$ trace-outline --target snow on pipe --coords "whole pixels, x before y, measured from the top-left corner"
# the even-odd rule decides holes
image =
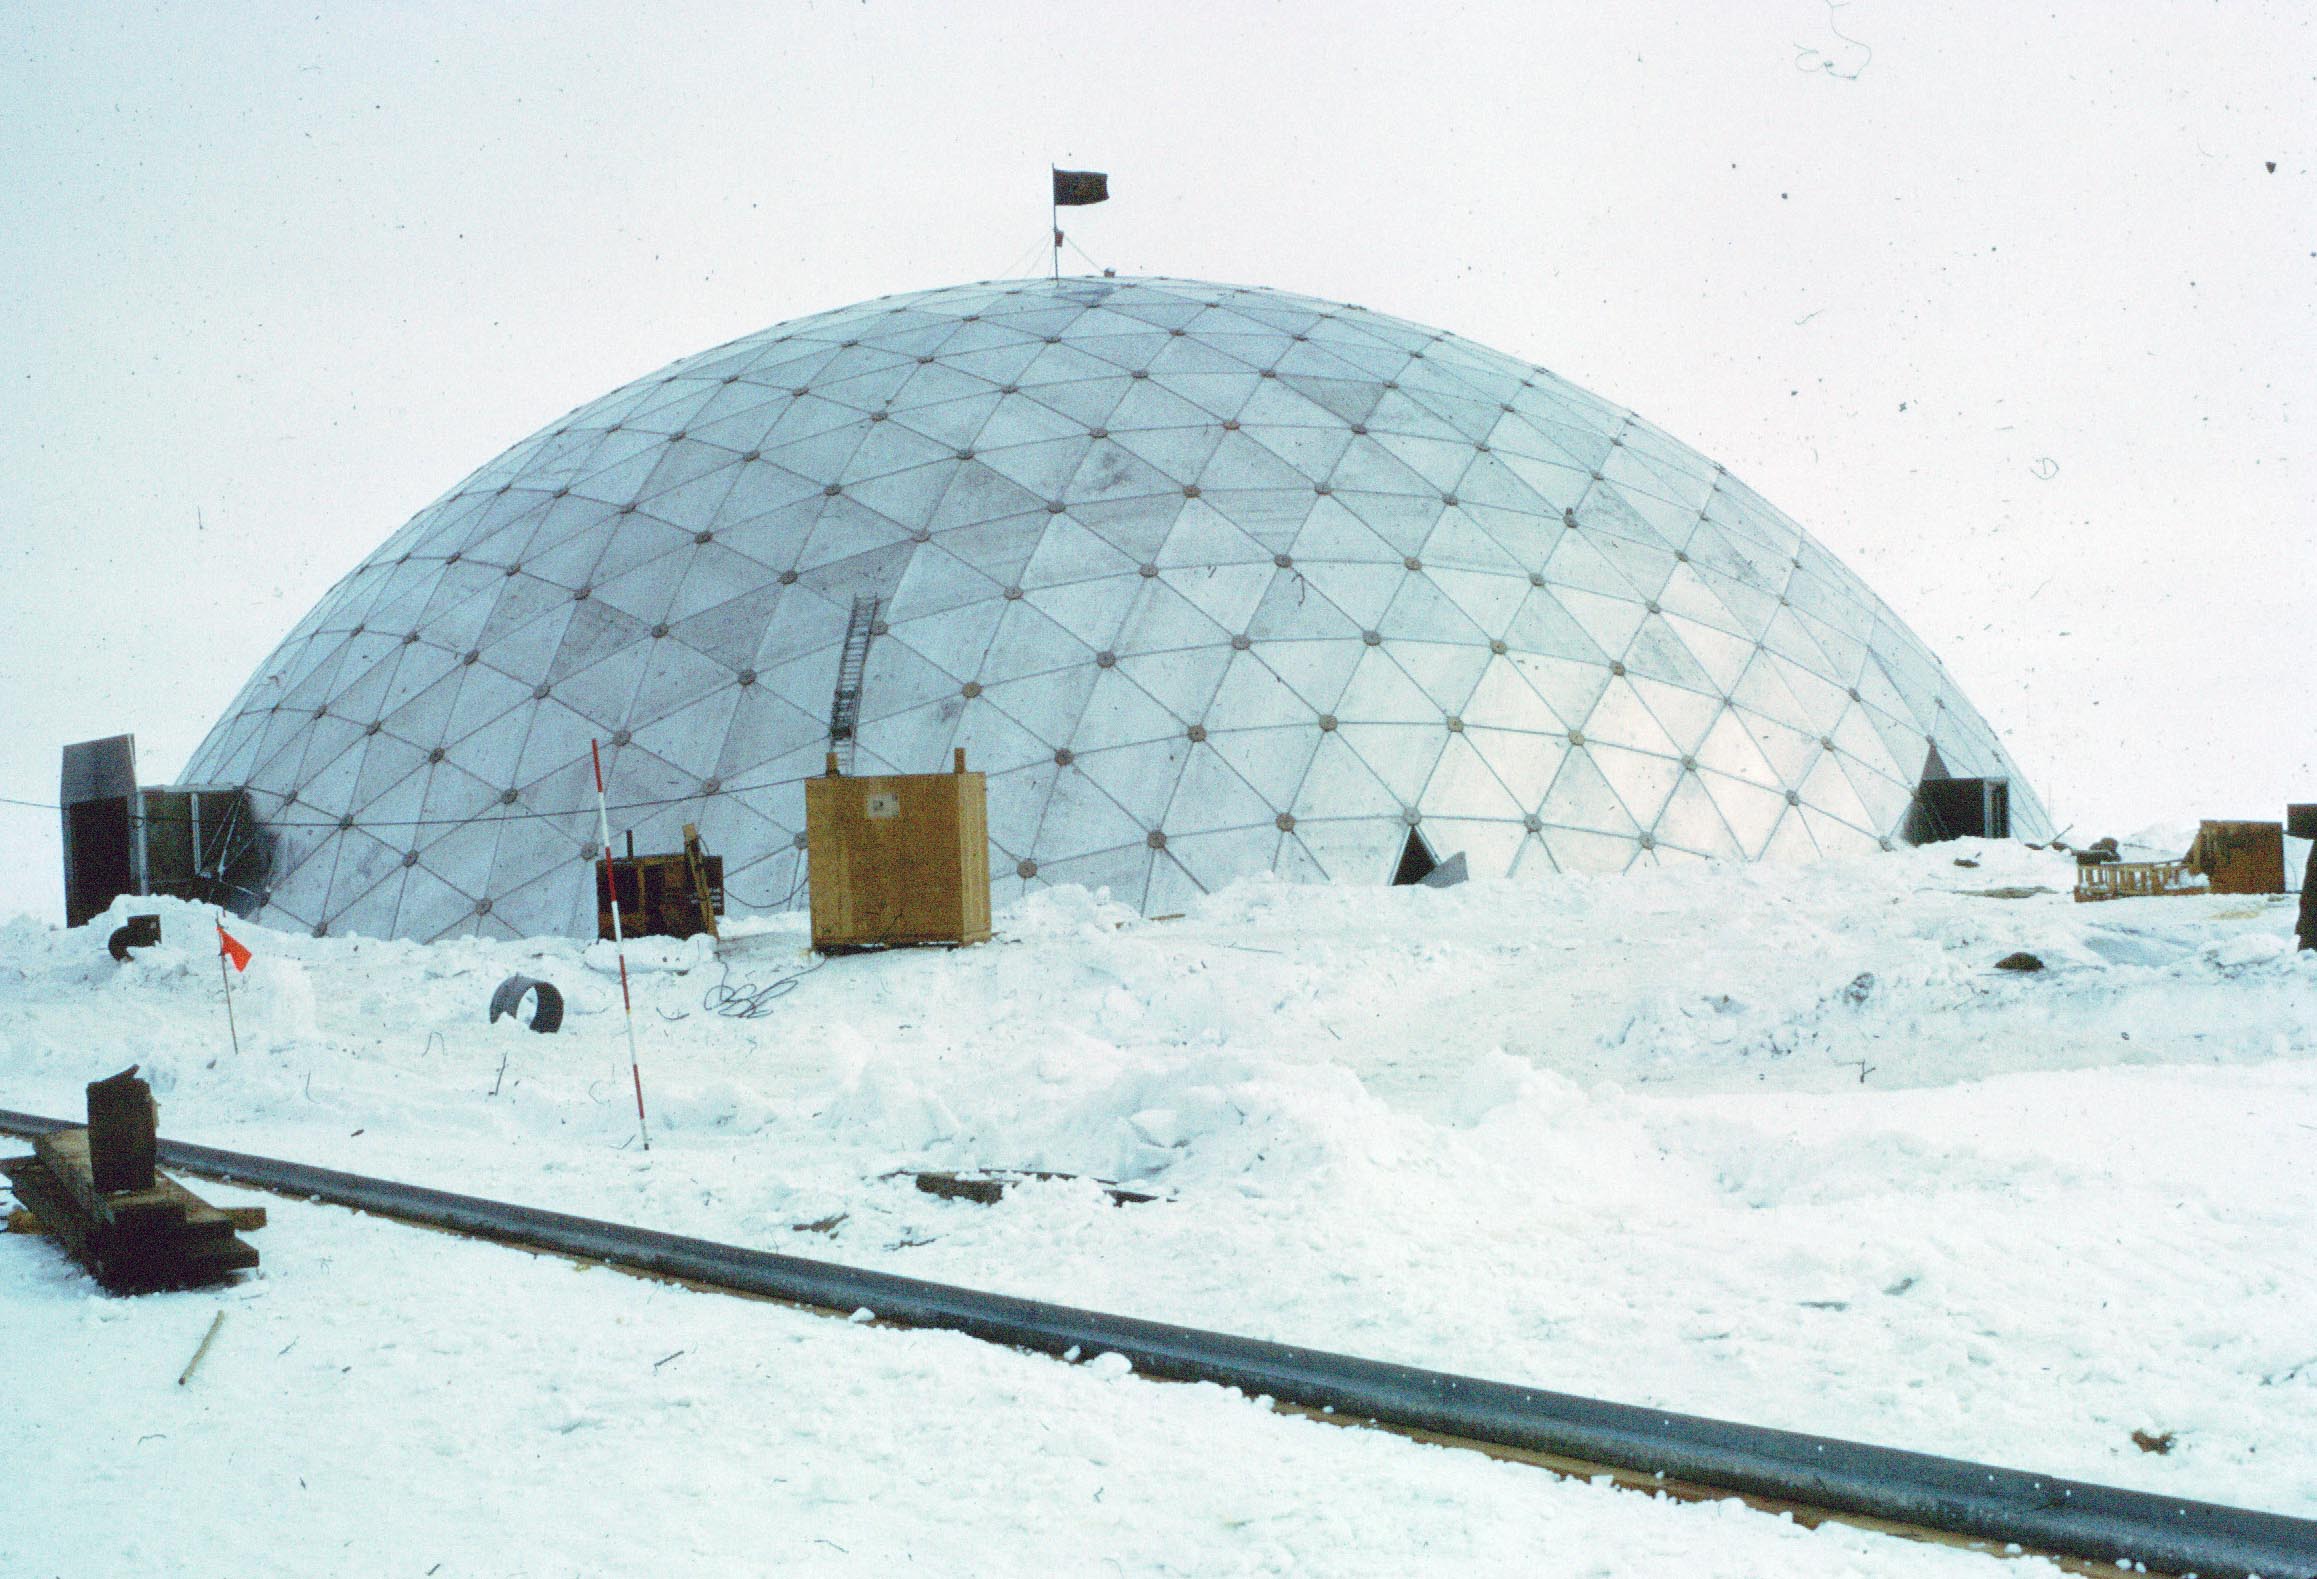
[[[1896,1449],[1663,1411],[999,1295],[163,1139],[159,1160],[187,1172],[475,1236],[844,1314],[867,1308],[883,1323],[958,1331],[991,1342],[1054,1355],[1119,1353],[1146,1375],[1213,1383],[1307,1408],[1332,1410],[1337,1421],[1410,1429],[1798,1505],[1837,1517],[1863,1518],[2045,1554],[2144,1565],[2146,1571],[2224,1579],[2317,1579],[2317,1521],[2087,1483]],[[0,1110],[0,1131],[27,1137],[72,1126],[64,1121]]]

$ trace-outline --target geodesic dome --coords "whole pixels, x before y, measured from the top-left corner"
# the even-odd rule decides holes
[[[596,832],[589,741],[601,740],[614,828],[659,851],[697,822],[741,910],[803,899],[803,780],[822,771],[848,628],[867,643],[854,745],[859,773],[944,771],[956,746],[986,774],[995,899],[1048,883],[1084,882],[1154,914],[1251,872],[1368,884],[1390,881],[1414,838],[1439,859],[1463,851],[1475,876],[1612,869],[1687,857],[1788,860],[1886,845],[1901,834],[1924,773],[2010,779],[2013,828],[2041,834],[2047,822],[1988,727],[1895,614],[1785,516],[1678,440],[1543,370],[1436,330],[1282,292],[1165,279],[993,282],[880,300],[778,325],[632,382],[513,447],[417,515],[299,623],[193,755],[188,780],[245,787],[274,842],[263,920],[375,935],[590,933]]]

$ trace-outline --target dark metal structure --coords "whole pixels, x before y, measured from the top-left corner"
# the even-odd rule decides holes
[[[137,791],[133,737],[126,734],[67,745],[63,750],[59,787],[62,827],[66,926],[78,926],[104,911],[117,896],[135,891],[132,846],[133,803]]]
[[[623,856],[595,864],[597,936],[608,941],[614,936],[612,902],[614,883],[626,936],[688,937],[704,932],[714,936],[725,906],[724,859],[701,850],[696,828],[686,824],[683,848],[673,853]]]
[[[2111,1563],[2129,1559],[2151,1572],[2216,1579],[2317,1579],[2317,1521],[2103,1486],[1919,1453],[1645,1408],[950,1286],[178,1142],[161,1142],[162,1161],[189,1172],[488,1239],[839,1313],[868,1309],[883,1323],[958,1331],[988,1341],[1061,1357],[1118,1352],[1146,1375],[1235,1387],[1252,1396],[1461,1444],[1537,1457],[1572,1473],[1603,1468],[1668,1491],[1709,1488],[1924,1537],[1951,1538]],[[60,1121],[0,1110],[0,1131],[32,1136],[67,1127]]]
[[[134,736],[120,735],[65,746],[60,770],[66,923],[75,927],[104,912],[120,895],[168,895],[252,915],[257,910],[268,864],[268,847],[243,790],[232,786],[176,785],[140,788],[136,782]]]
[[[138,789],[135,797],[132,848],[134,893],[167,895],[247,914],[255,913],[267,866],[265,840],[242,790],[230,786],[170,785]]]

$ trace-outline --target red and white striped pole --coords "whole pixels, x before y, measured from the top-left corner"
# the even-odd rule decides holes
[[[648,1152],[650,1145],[640,1075],[632,1002],[624,956],[624,939],[609,831],[604,781],[598,743],[591,738],[591,750],[598,803],[604,879],[609,898],[613,923],[615,950],[618,963],[639,1126],[643,1149]]]

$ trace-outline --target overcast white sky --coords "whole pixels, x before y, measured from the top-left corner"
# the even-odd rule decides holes
[[[52,802],[62,742],[132,729],[145,782],[168,781],[248,674],[314,600],[409,515],[510,443],[637,374],[766,324],[875,295],[1042,268],[1047,163],[1109,170],[1114,201],[1064,218],[1100,264],[1356,300],[1540,362],[1655,421],[1752,482],[1857,569],[1941,654],[2077,838],[2203,815],[2277,817],[2286,798],[2317,800],[2313,398],[2317,393],[2317,11],[2294,4],[1755,2],[1750,4],[993,4],[117,6],[4,2],[0,80],[0,795]],[[0,805],[0,914],[61,912],[55,813]]]

